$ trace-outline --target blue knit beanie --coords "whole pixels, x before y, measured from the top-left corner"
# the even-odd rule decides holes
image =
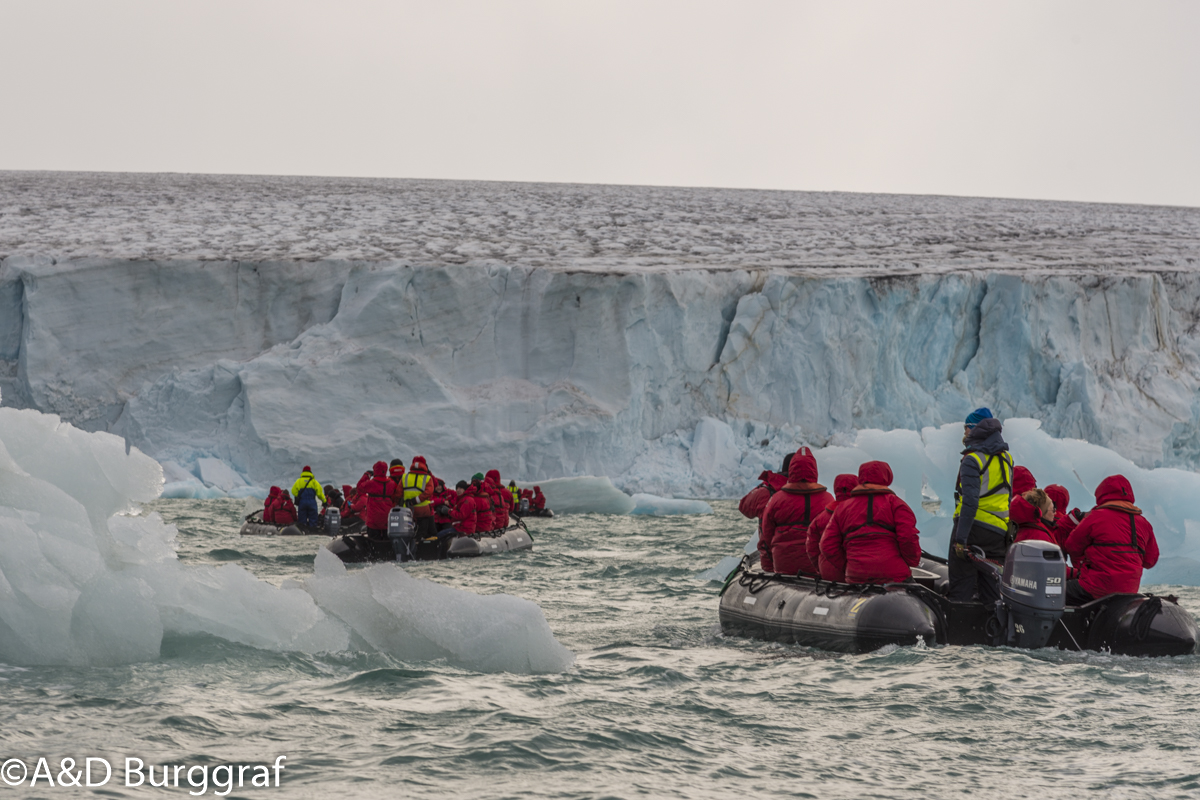
[[[993,418],[993,413],[986,407],[980,407],[969,414],[966,418],[965,423],[969,426],[973,426],[985,419]]]

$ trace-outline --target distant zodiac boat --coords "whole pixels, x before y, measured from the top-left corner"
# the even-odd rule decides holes
[[[387,538],[369,537],[365,532],[338,536],[325,545],[345,563],[359,563],[393,561],[438,560],[445,558],[461,558],[495,554],[502,552],[532,549],[533,539],[521,520],[500,530],[473,534],[421,538],[417,532],[409,509],[396,507],[389,514]]]
[[[1164,656],[1192,654],[1196,649],[1197,623],[1173,598],[1142,594],[1113,594],[1078,607],[1065,607],[1063,589],[1065,566],[1057,546],[1043,542],[1022,542],[1010,547],[1000,581],[1002,600],[996,607],[950,601],[941,594],[947,571],[944,560],[925,554],[912,583],[851,585],[810,578],[764,573],[745,558],[727,582],[720,599],[719,616],[725,634],[805,645],[838,652],[863,653],[888,645],[938,644],[982,645],[1105,651],[1127,656]]]

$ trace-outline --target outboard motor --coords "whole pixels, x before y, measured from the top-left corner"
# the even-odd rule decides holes
[[[1004,641],[997,643],[1020,648],[1041,648],[1048,643],[1056,623],[1064,613],[1065,597],[1066,565],[1059,546],[1043,541],[1024,541],[1014,544],[1009,548],[1000,582],[1001,601],[998,605],[998,616]]]
[[[330,505],[325,512],[325,526],[326,532],[330,537],[335,537],[339,534],[341,521],[340,511],[337,507]]]
[[[526,516],[529,512],[530,508],[529,498],[521,498],[519,505],[519,513]]]
[[[397,561],[406,561],[413,560],[415,556],[416,530],[411,509],[397,506],[392,508],[388,516],[388,523],[387,534],[393,546]]]

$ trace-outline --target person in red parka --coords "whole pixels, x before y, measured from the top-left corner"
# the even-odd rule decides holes
[[[1159,557],[1159,550],[1152,526],[1134,504],[1135,499],[1131,484],[1124,476],[1114,475],[1104,479],[1095,491],[1096,507],[1084,516],[1067,538],[1066,549],[1079,573],[1079,579],[1067,581],[1067,602],[1075,606],[1113,593],[1138,593],[1143,569],[1155,566]]]
[[[1065,550],[1065,546],[1067,539],[1082,517],[1082,513],[1077,510],[1074,515],[1068,513],[1070,495],[1067,489],[1061,485],[1051,484],[1045,490],[1048,496],[1052,499],[1055,509],[1055,525],[1054,530],[1057,544]]]
[[[482,485],[486,492],[490,503],[490,526],[485,530],[500,530],[506,528],[508,524],[508,510],[504,500],[504,492],[500,483],[500,474],[498,470],[492,469],[487,472]]]
[[[453,523],[449,513],[458,498],[455,491],[448,488],[440,478],[434,478],[433,482],[434,486],[431,498],[431,505],[433,509],[435,524],[438,530],[448,527]]]
[[[808,447],[801,447],[790,462],[787,482],[770,499],[763,512],[759,545],[763,570],[786,574],[816,574],[816,566],[810,562],[806,549],[807,531],[813,520],[834,499],[818,481],[818,470],[816,461]]]
[[[273,523],[275,510],[279,493],[282,490],[277,486],[271,486],[267,497],[264,502],[264,508],[261,516],[264,522]]]
[[[757,520],[760,533],[763,513],[771,497],[787,483],[789,470],[794,454],[789,452],[783,459],[781,472],[777,473],[767,470],[763,470],[758,477],[760,484],[753,489],[742,498],[739,504],[739,511],[744,517]]]
[[[1016,528],[1014,542],[1031,541],[1043,541],[1057,545],[1057,539],[1052,528],[1054,509],[1052,502],[1044,490],[1034,489],[1019,495],[1014,495],[1010,504],[1010,520]]]
[[[394,503],[395,483],[388,479],[388,463],[381,460],[374,464],[371,478],[360,485],[353,509],[364,521],[368,535],[380,538],[386,537],[388,515]]]
[[[459,481],[456,487],[456,498],[451,509],[451,517],[455,530],[461,535],[470,535],[476,533],[480,499],[478,495],[478,485],[464,481]]]
[[[492,491],[491,483],[486,477],[482,477],[477,481],[473,475],[472,482],[477,498],[477,525],[476,530],[481,533],[495,529],[495,525],[498,514],[497,504],[500,502],[497,494]],[[481,476],[481,473],[476,473],[476,476]]]
[[[861,465],[858,473],[859,485],[852,490],[846,500],[838,504],[822,536],[821,553],[833,572],[843,572],[842,580],[851,583],[882,583],[908,581],[911,577],[911,568],[920,564],[921,548],[915,517],[911,509],[889,487],[894,477],[887,462],[871,461]]]
[[[1012,474],[1012,495],[1015,496],[1037,488],[1037,482],[1030,470],[1022,466],[1014,466]]]
[[[490,481],[486,479],[482,473],[476,473],[472,476],[471,484],[478,498],[476,528],[476,532],[483,533],[494,529],[493,520],[499,496],[492,494]]]
[[[1053,503],[1055,512],[1056,519],[1060,518],[1066,514],[1069,508],[1070,496],[1069,491],[1063,486],[1056,484],[1049,484],[1044,490]]]
[[[393,499],[396,505],[404,505],[403,489],[405,472],[405,466],[401,459],[395,458],[389,462],[387,479],[395,486],[395,495]]]
[[[276,506],[273,517],[274,524],[285,526],[295,524],[297,520],[297,516],[296,509],[290,494],[281,488],[276,501]]]
[[[489,470],[486,477],[492,482],[504,507],[504,512],[501,516],[499,528],[505,528],[508,524],[508,517],[513,508],[513,499],[511,491],[502,484],[501,477],[498,470]]]
[[[814,520],[807,531],[806,544],[806,551],[810,561],[824,577],[824,572],[821,568],[820,549],[820,539],[838,504],[846,499],[852,489],[858,485],[858,479],[856,475],[850,474],[841,474],[835,477],[834,486],[834,499]]]
[[[546,499],[539,486],[534,486],[531,501],[531,506],[536,509],[541,510],[545,510]]]

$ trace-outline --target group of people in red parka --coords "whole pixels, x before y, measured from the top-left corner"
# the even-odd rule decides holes
[[[894,476],[887,462],[871,461],[860,466],[857,475],[844,474],[836,477],[832,496],[819,481],[816,459],[806,446],[784,460],[785,475],[763,472],[762,483],[743,498],[739,508],[744,515],[761,520],[758,547],[763,571],[818,576],[826,580],[854,583],[882,583],[908,580],[922,557],[914,512],[889,488]]]
[[[1014,543],[1029,540],[1043,541],[1058,545],[1070,558],[1072,565],[1068,570],[1067,601],[1078,604],[1116,593],[1135,593],[1139,591],[1142,572],[1158,563],[1159,551],[1153,528],[1135,504],[1132,486],[1125,476],[1116,475],[1105,478],[1095,490],[1096,505],[1091,512],[1067,511],[1070,495],[1065,487],[1052,484],[1042,489],[1036,488],[1036,481],[1027,469],[1023,478],[1016,477],[1024,469],[1018,466],[1014,470],[1014,494],[1010,507],[1010,520],[1015,530]]]
[[[739,509],[744,516],[759,519],[758,550],[763,571],[808,576],[848,583],[906,582],[922,555],[915,515],[909,506],[889,488],[894,478],[890,466],[881,460],[862,463],[856,475],[844,474],[835,477],[832,496],[819,481],[816,460],[807,446],[785,457],[781,473],[763,471],[759,485],[742,499]],[[978,504],[992,515],[988,520],[1006,519],[1008,529],[999,533],[999,550],[988,550],[983,557],[1002,560],[1008,544],[1035,539],[1057,545],[1071,558],[1066,594],[1069,603],[1080,604],[1114,593],[1137,593],[1143,570],[1157,564],[1158,550],[1152,527],[1135,505],[1132,487],[1123,475],[1108,476],[1095,491],[1096,505],[1091,512],[1068,511],[1070,496],[1067,488],[1053,483],[1041,490],[1029,469],[1012,465],[1011,472],[990,470],[1003,478],[989,488],[987,470],[963,470],[980,482],[989,501]],[[972,436],[992,443],[994,451],[1007,453],[1007,445],[998,439],[1001,426],[980,408],[966,424],[964,462],[970,461]],[[951,599],[989,601],[998,595],[998,587],[973,582],[963,592],[964,580],[955,585],[956,564],[951,563]],[[992,535],[979,526],[982,513],[960,521],[961,504],[956,510],[955,527]],[[969,561],[961,539],[951,538],[951,557]],[[980,435],[971,433],[985,417]],[[996,493],[1008,492],[1003,503]]]
[[[272,486],[265,501],[262,516],[263,520],[278,525],[294,525],[297,521],[297,514],[295,505],[290,495],[279,486]]]
[[[524,498],[529,501],[529,508],[544,509],[546,500],[539,486],[520,491],[512,481],[507,488],[502,485],[499,470],[475,474],[470,481],[460,480],[454,489],[448,488],[443,480],[433,475],[424,456],[413,456],[407,470],[402,460],[378,461],[353,486],[346,484],[339,491],[332,486],[325,486],[321,513],[323,520],[329,507],[337,508],[344,524],[360,518],[369,535],[386,536],[389,515],[393,507],[402,506],[411,509],[418,534],[424,537],[452,535],[467,535],[505,529],[509,524],[509,516]],[[287,491],[273,485],[264,507],[263,520],[280,525],[295,524],[296,509]]]

